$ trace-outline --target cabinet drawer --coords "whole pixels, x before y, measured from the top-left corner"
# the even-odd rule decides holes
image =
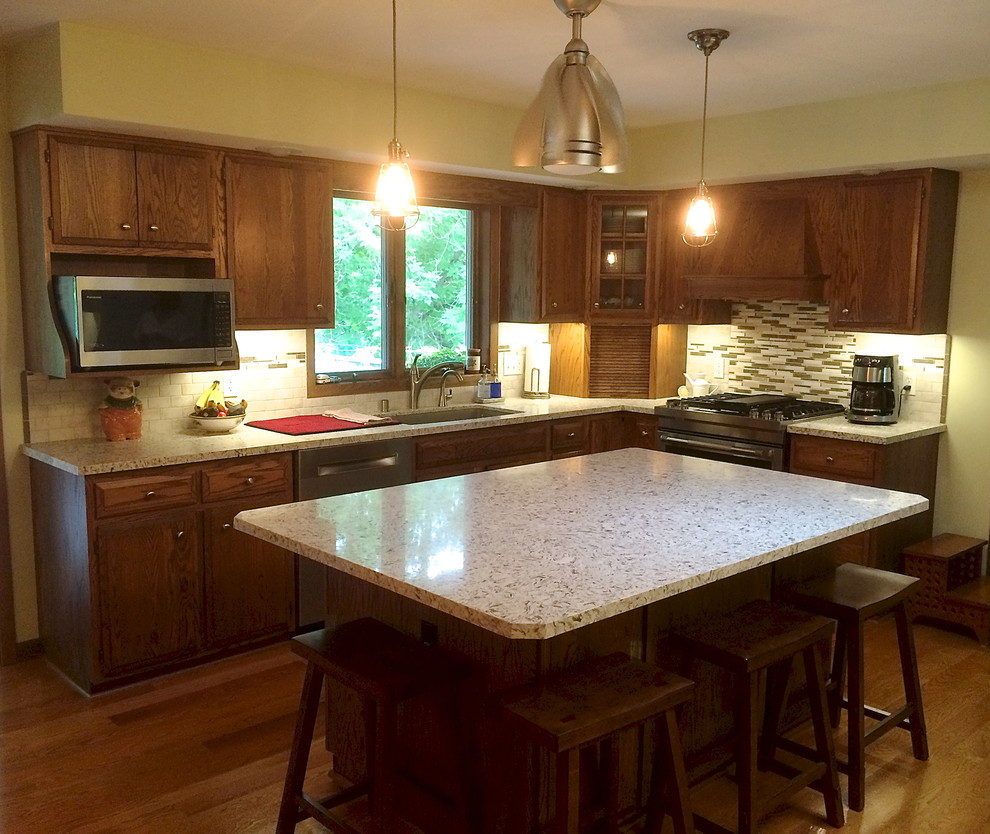
[[[473,462],[484,462],[486,466],[513,461],[527,462],[546,459],[548,436],[546,423],[502,429],[483,429],[439,435],[416,440],[416,458],[417,478],[420,474],[420,470],[457,465],[467,465]]]
[[[843,441],[807,436],[791,437],[790,471],[799,474],[808,474],[837,479],[853,481],[870,484],[878,478],[878,448],[871,444],[852,441]]]
[[[588,435],[588,422],[582,419],[556,421],[551,426],[551,448],[554,453],[583,450],[587,447]]]
[[[202,475],[203,502],[213,502],[231,499],[251,499],[255,496],[288,491],[291,499],[292,476],[290,453],[255,457],[251,457],[231,462],[212,464],[203,468]]]
[[[159,474],[116,476],[94,479],[92,485],[93,506],[96,518],[111,517],[128,513],[145,512],[182,507],[194,504],[198,499],[195,472],[189,470],[167,475]]]

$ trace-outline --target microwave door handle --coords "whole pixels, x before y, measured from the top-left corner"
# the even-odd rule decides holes
[[[747,458],[752,460],[773,461],[774,449],[758,449],[751,447],[744,447],[731,444],[725,444],[714,441],[709,442],[672,436],[667,434],[661,434],[660,441],[674,445],[680,445]]]

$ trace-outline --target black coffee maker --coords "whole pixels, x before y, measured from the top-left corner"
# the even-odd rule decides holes
[[[851,423],[888,424],[896,423],[897,397],[894,375],[898,365],[898,357],[894,355],[877,356],[873,355],[856,355],[853,362],[850,404],[846,417]]]

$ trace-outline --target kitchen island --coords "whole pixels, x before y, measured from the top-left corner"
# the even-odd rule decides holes
[[[662,636],[673,628],[768,595],[774,583],[820,571],[830,543],[925,510],[929,502],[920,496],[637,449],[623,450],[244,512],[235,518],[235,528],[330,566],[330,626],[368,614],[471,660],[479,671],[466,704],[481,738],[486,831],[526,831],[546,816],[549,796],[546,763],[540,755],[521,750],[487,706],[493,695],[574,663],[586,655],[622,651],[650,661],[673,662]],[[426,707],[408,717],[403,731],[416,753],[405,763],[421,789],[406,804],[411,814],[428,828],[442,830],[444,788],[455,775],[439,748],[439,719]],[[696,670],[700,695],[682,717],[687,751],[700,751],[725,729],[729,706],[718,703],[706,671]],[[358,721],[337,721],[329,736],[338,771],[354,777],[363,765]],[[632,737],[624,747],[624,764],[635,774],[645,747]],[[638,779],[627,779],[623,802],[632,807],[640,801]]]

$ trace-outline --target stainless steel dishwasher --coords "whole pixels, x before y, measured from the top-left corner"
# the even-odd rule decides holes
[[[413,456],[411,439],[404,438],[298,451],[296,464],[296,499],[301,501],[352,493],[409,483],[413,480]],[[320,623],[326,617],[326,566],[304,557],[297,557],[297,626],[304,627]]]

